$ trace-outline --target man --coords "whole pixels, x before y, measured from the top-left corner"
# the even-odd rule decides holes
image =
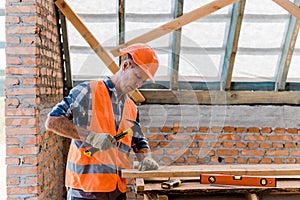
[[[68,195],[68,200],[96,199],[119,200],[126,199],[126,180],[120,177],[120,170],[126,168],[130,168],[128,157],[131,147],[136,154],[138,161],[140,161],[139,170],[150,170],[158,168],[158,164],[150,157],[150,149],[147,140],[143,135],[129,134],[117,141],[113,137],[134,125],[128,120],[138,120],[138,112],[134,103],[127,95],[131,91],[139,87],[148,79],[154,81],[153,77],[158,69],[158,61],[157,56],[153,49],[148,45],[139,43],[120,50],[125,57],[117,73],[100,81],[96,81],[86,82],[78,85],[71,90],[69,95],[63,99],[61,103],[57,104],[49,114],[46,123],[46,129],[60,135],[72,139],[68,156],[66,171],[66,184]]]

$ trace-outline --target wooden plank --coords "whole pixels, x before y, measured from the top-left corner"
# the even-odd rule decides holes
[[[300,19],[300,10],[299,6],[297,6],[293,3],[288,0],[272,0],[286,10],[291,14],[297,18],[299,21]]]
[[[289,175],[295,175],[300,174],[300,164],[247,164],[241,165],[238,164],[234,165],[199,165],[177,166],[162,166],[158,170],[144,171],[139,171],[135,169],[130,169],[122,170],[121,175],[124,178],[139,178],[160,177],[195,177],[200,176],[201,173],[216,173],[220,174],[241,175],[249,175],[266,176]]]
[[[64,0],[56,0],[55,4],[65,16],[73,25],[86,41],[103,62],[109,69],[114,75],[119,69],[119,68],[114,61],[102,46],[96,39],[93,35],[76,14]],[[144,101],[145,100],[141,93],[137,90],[134,90],[136,91],[130,93],[131,97],[133,98],[135,102],[139,103]]]
[[[259,197],[254,193],[247,193],[246,196],[247,199],[250,200],[259,200]]]
[[[180,54],[181,44],[181,35],[182,31],[180,27],[179,29],[178,29],[172,33],[172,40],[171,38],[172,44],[172,52],[171,63],[170,82],[170,87],[172,90],[176,90],[178,89],[178,85],[179,67]],[[174,5],[173,4],[174,9],[173,14],[174,19],[178,18],[178,17],[182,16],[183,12],[183,5],[184,1],[182,0],[177,0],[173,1]]]
[[[136,190],[139,191],[144,191],[144,179],[142,178],[137,178],[135,179],[136,183]]]
[[[220,89],[223,90],[229,90],[231,85],[232,76],[235,58],[237,51],[238,43],[240,32],[243,17],[244,13],[245,5],[246,0],[242,0],[237,2],[233,5],[232,12],[232,13],[227,41],[225,53],[223,64],[221,77],[220,84]]]
[[[216,0],[181,16],[163,25],[131,40],[111,50],[111,52],[115,57],[121,55],[121,53],[119,50],[131,44],[138,43],[146,43],[160,37],[164,35],[180,28],[185,25],[194,21],[198,19],[206,16],[216,11],[237,1],[238,0]]]
[[[282,49],[281,57],[279,62],[279,66],[277,68],[275,84],[275,91],[281,90],[279,91],[285,90],[287,77],[293,53],[297,38],[299,32],[300,22],[298,19],[293,16],[291,16],[289,20],[287,31],[286,31],[284,44]],[[299,7],[300,0],[295,0],[294,3],[295,4]]]
[[[143,103],[150,104],[156,103],[165,104],[188,104],[199,105],[203,104],[214,105],[224,105],[257,104],[281,104],[300,105],[300,91],[282,91],[278,92],[272,91],[254,91],[256,92],[248,91],[196,91],[198,90],[183,91],[177,90],[179,91],[161,90],[149,90],[141,89],[140,91],[147,100]]]

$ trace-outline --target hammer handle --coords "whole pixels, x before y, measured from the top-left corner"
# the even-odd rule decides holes
[[[132,129],[130,128],[126,130],[119,134],[113,137],[117,140],[117,141],[124,137],[128,134],[132,133]]]

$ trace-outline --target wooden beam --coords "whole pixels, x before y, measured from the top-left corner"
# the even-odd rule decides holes
[[[111,50],[111,52],[115,57],[121,55],[121,52],[119,50],[129,45],[136,43],[146,43],[160,37],[164,35],[180,28],[185,25],[194,21],[202,17],[204,17],[220,9],[233,3],[239,1],[237,0],[216,0],[181,16],[159,27],[139,36],[134,39],[127,42]]]
[[[231,85],[232,76],[234,64],[235,59],[237,51],[238,43],[240,32],[242,21],[244,13],[245,5],[246,0],[240,0],[233,5],[232,12],[231,20],[229,28],[229,32],[228,34],[226,47],[224,59],[221,76],[220,84],[220,88],[222,91],[225,90],[229,90]]]
[[[179,67],[180,54],[181,42],[181,28],[179,28],[172,33],[172,40],[171,38],[172,45],[171,43],[172,49],[171,65],[170,82],[170,87],[172,90],[176,90],[178,89],[178,85]],[[182,0],[174,0],[173,9],[173,16],[175,19],[183,15],[183,5],[184,1]]]
[[[297,6],[293,3],[288,0],[272,0],[286,10],[291,14],[297,18],[299,21],[300,19],[300,10],[299,6]]]
[[[142,178],[137,178],[135,179],[136,183],[136,191],[144,191],[144,185],[145,187],[144,183],[144,179]]]
[[[223,105],[254,104],[281,104],[300,105],[300,91],[283,91],[279,92],[271,91],[254,91],[256,92],[248,91],[202,91],[192,90],[188,91],[154,90],[146,90],[142,89],[141,92],[146,99],[147,100],[143,103],[150,104],[190,104],[199,105],[203,104],[212,105]]]
[[[246,196],[247,199],[250,200],[259,200],[259,197],[254,193],[247,193]]]
[[[201,173],[208,173],[238,175],[268,176],[287,175],[296,175],[300,174],[300,164],[243,164],[245,165],[239,164],[234,165],[196,165],[176,166],[161,166],[158,170],[144,171],[139,171],[136,169],[125,169],[121,171],[121,176],[124,178],[139,178],[160,177],[199,177]]]
[[[65,16],[73,25],[86,41],[107,67],[108,67],[110,71],[114,74],[119,70],[118,66],[102,46],[96,39],[76,14],[64,0],[56,0],[55,4]],[[134,101],[138,103],[142,102],[145,100],[141,93],[137,90],[134,91],[130,93],[130,94]]]
[[[276,91],[281,90],[279,91],[285,90],[286,86],[286,82],[290,64],[294,50],[295,44],[297,40],[298,32],[299,34],[300,21],[292,15],[290,16],[288,27],[285,36],[283,48],[281,55],[280,61],[276,71],[275,90]],[[298,7],[300,3],[300,0],[295,0],[294,4],[295,3]]]

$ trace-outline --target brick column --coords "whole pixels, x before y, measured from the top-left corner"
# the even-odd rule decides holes
[[[48,199],[63,199],[64,193],[64,177],[65,159],[63,154],[64,150],[64,139],[51,133],[45,132],[44,124],[47,114],[56,103],[62,99],[63,93],[63,81],[58,32],[54,4],[51,0],[6,0],[6,57],[7,61],[6,74],[6,89],[5,93],[6,97],[6,108],[5,112],[6,122],[6,133],[7,155],[6,159],[7,169],[7,195],[9,200],[16,199],[37,199],[41,200]]]

